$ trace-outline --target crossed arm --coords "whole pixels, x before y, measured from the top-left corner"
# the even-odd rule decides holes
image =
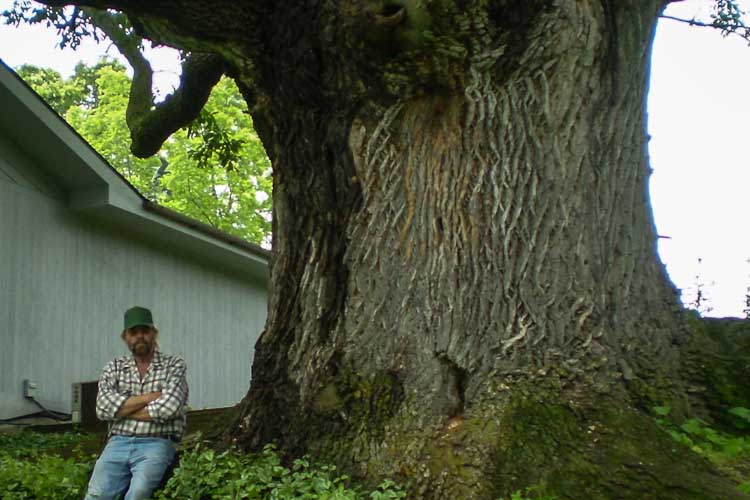
[[[138,420],[150,421],[152,419],[146,408],[147,405],[161,396],[161,390],[137,396],[130,397],[123,403],[115,414],[116,418],[128,418]]]
[[[160,390],[136,396],[131,395],[117,391],[116,374],[116,366],[112,363],[106,366],[99,381],[99,393],[97,399],[97,416],[100,420],[113,421],[125,419],[145,421],[166,422],[182,414],[187,400],[188,392],[186,378],[186,368],[183,360],[179,359],[170,366],[168,376]]]

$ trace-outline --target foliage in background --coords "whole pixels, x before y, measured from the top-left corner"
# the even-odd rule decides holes
[[[735,34],[750,42],[750,28],[747,24],[747,12],[740,8],[736,0],[715,0],[711,15],[711,26],[721,30],[724,36]]]
[[[272,447],[266,447],[262,454],[254,455],[231,452],[217,453],[199,444],[182,452],[179,464],[165,488],[154,495],[156,499],[167,500],[238,499],[259,499],[396,500],[406,498],[405,494],[393,481],[385,480],[373,491],[368,492],[351,485],[348,477],[338,474],[335,466],[312,466],[307,459],[296,460],[290,469],[281,465],[281,460]],[[4,500],[79,500],[83,497],[95,459],[95,455],[87,455],[81,451],[82,441],[92,436],[78,433],[50,434],[24,431],[10,434],[0,434],[0,497]],[[73,450],[71,459],[45,453],[51,450]]]
[[[364,499],[387,500],[405,498],[405,494],[391,481],[385,481],[374,491],[365,493],[348,485],[349,478],[337,474],[334,466],[311,466],[307,459],[295,460],[291,469],[282,466],[279,457],[271,446],[267,446],[260,455],[246,455],[229,451],[218,454],[210,449],[203,448],[199,445],[184,452],[174,474],[163,490],[156,495],[156,500],[200,500],[204,498],[219,499],[273,499],[284,500],[301,499],[352,500]]]
[[[0,451],[0,497],[4,500],[80,500],[85,492],[89,476],[93,468],[93,462],[83,462],[78,459],[71,458],[67,459],[52,455],[44,455],[33,461],[29,460],[20,460]]]
[[[508,500],[557,500],[557,497],[553,496],[544,495],[539,487],[531,486],[522,491],[520,490],[515,491]],[[503,497],[498,500],[505,500]]]
[[[83,497],[94,462],[94,457],[85,455],[78,446],[82,440],[90,438],[90,435],[71,432],[59,434],[30,432],[25,431],[13,433],[0,433],[0,498],[7,500],[79,500]],[[69,459],[46,453],[50,451],[64,448],[73,449],[73,456]]]
[[[681,18],[668,15],[662,15],[661,17],[685,23],[694,26],[711,28],[720,30],[723,36],[735,35],[740,37],[750,43],[750,20],[748,17],[748,13],[741,8],[737,0],[715,0],[710,4],[709,21],[704,21],[696,18],[688,19]]]
[[[129,132],[125,120],[130,84],[130,80],[121,64],[106,59],[93,66],[77,65],[73,76],[65,80],[54,70],[25,65],[17,69],[18,74],[86,139],[109,163],[147,198],[231,234],[259,244],[269,242],[271,227],[271,166],[246,110],[246,105],[233,81],[225,78],[218,83],[201,115],[186,129],[180,130],[169,139],[158,155],[147,159],[136,158],[129,151]]]
[[[694,278],[694,283],[692,287],[687,290],[681,290],[681,300],[686,307],[697,312],[699,316],[703,317],[709,314],[713,311],[713,307],[710,305],[711,301],[711,297],[707,292],[707,287],[702,274],[702,267],[703,259],[699,257],[697,260],[698,265],[697,272]],[[712,282],[707,286],[714,287],[716,283]],[[692,299],[690,296],[692,293]]]
[[[24,432],[0,433],[0,452],[16,458],[32,457],[51,449],[68,448],[72,448],[83,439],[89,437],[89,435],[76,432],[54,433]]]
[[[750,489],[750,477],[747,477],[748,465],[750,465],[750,437],[747,433],[750,428],[750,409],[738,407],[727,410],[732,417],[734,426],[738,434],[731,434],[714,429],[706,422],[698,418],[691,418],[678,425],[669,419],[671,408],[664,406],[657,406],[652,409],[656,417],[657,423],[678,442],[688,447],[695,452],[705,457],[729,477],[739,484],[740,489],[746,488]]]

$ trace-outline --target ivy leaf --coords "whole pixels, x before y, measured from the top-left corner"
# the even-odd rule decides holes
[[[732,415],[738,417],[748,423],[750,423],[750,409],[742,407],[734,407],[727,411]]]

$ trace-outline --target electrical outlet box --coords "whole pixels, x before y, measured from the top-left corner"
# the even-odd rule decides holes
[[[23,393],[24,397],[29,398],[35,398],[38,386],[36,382],[30,379],[25,379],[23,382]]]

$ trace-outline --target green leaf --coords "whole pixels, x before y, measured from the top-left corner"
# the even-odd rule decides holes
[[[728,410],[730,414],[740,418],[750,424],[750,409],[742,407],[735,407]]]
[[[653,413],[659,416],[668,416],[671,410],[671,408],[666,406],[656,406],[652,408]]]

